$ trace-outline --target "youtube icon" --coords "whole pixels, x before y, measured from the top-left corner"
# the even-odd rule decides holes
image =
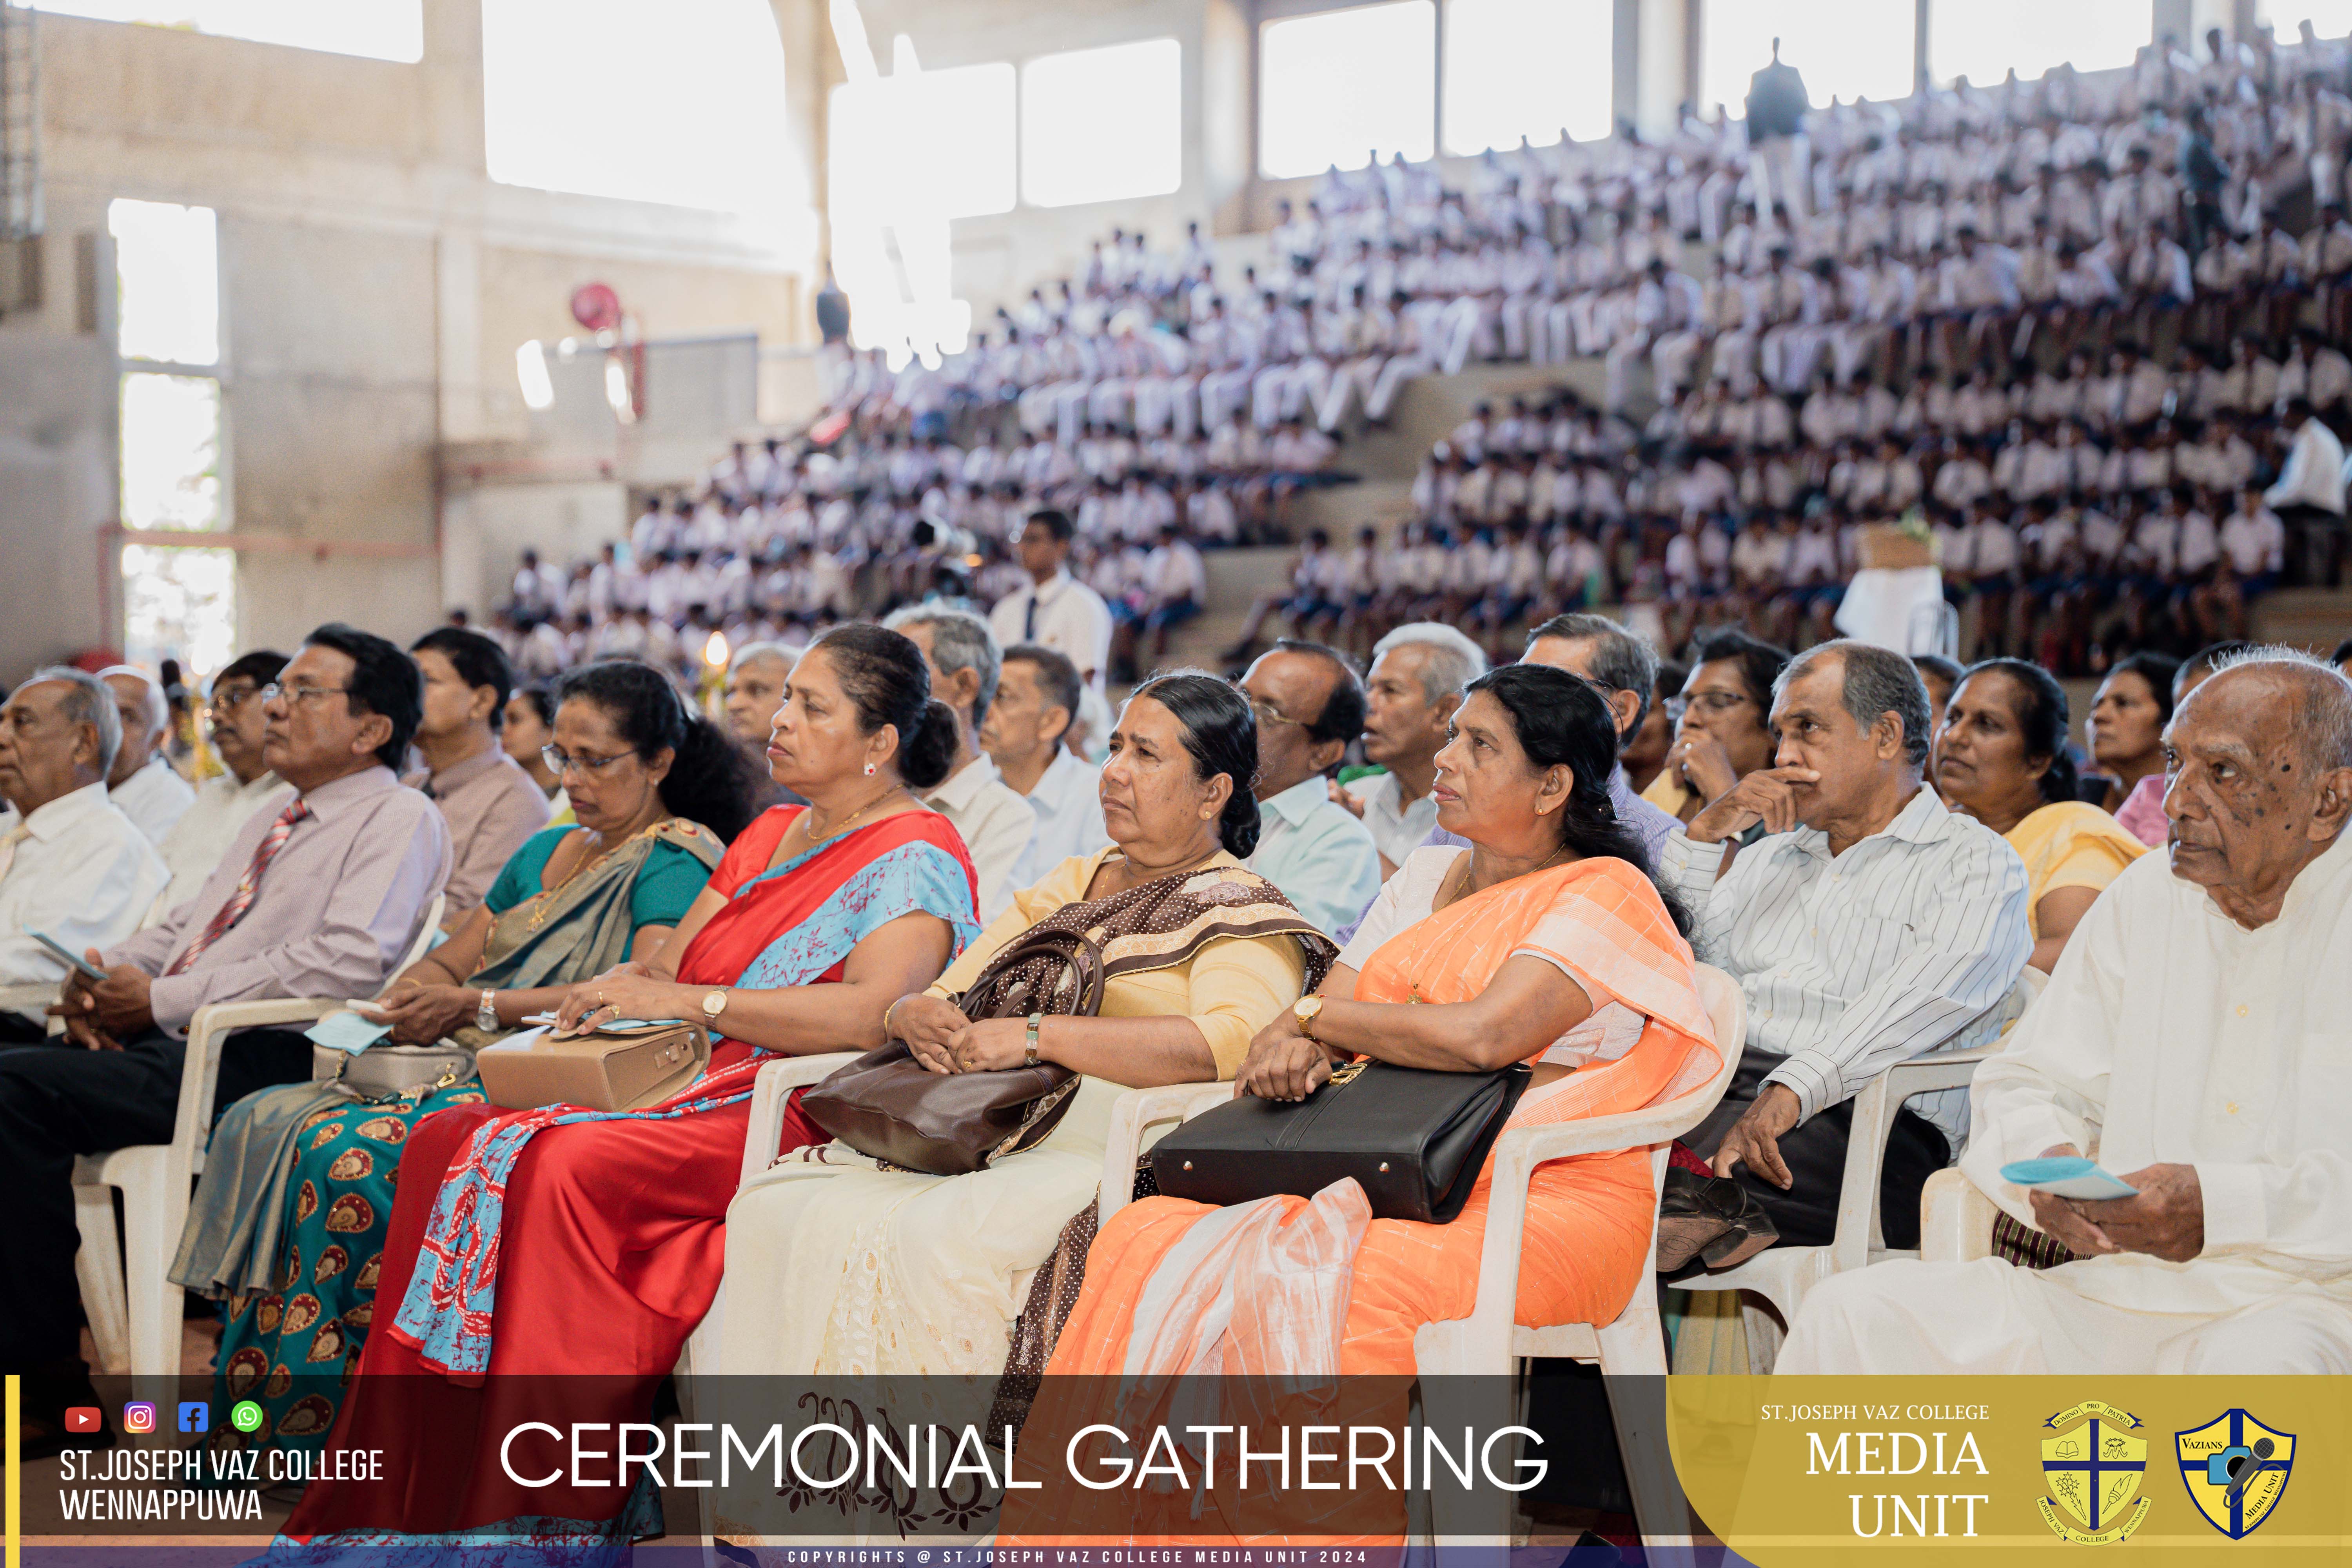
[[[102,1411],[98,1407],[68,1407],[65,1414],[65,1428],[68,1433],[78,1435],[97,1433],[103,1430]]]

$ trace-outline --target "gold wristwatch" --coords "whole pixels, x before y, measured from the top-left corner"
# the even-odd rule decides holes
[[[717,989],[706,994],[700,1004],[700,1010],[706,1020],[707,1026],[715,1026],[729,1000],[729,993],[724,989]]]
[[[1315,1033],[1314,1025],[1324,1005],[1325,998],[1318,994],[1309,994],[1299,998],[1293,1005],[1292,1010],[1295,1021],[1302,1035],[1319,1045],[1323,1043]]]

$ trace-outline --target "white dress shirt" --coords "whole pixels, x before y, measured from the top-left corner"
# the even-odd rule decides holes
[[[1372,836],[1378,851],[1394,868],[1402,868],[1407,857],[1422,846],[1436,825],[1436,804],[1432,792],[1425,792],[1410,805],[1399,806],[1400,782],[1393,773],[1361,777],[1344,786],[1350,796],[1363,806],[1362,821]]]
[[[2265,502],[2273,509],[2302,504],[2343,516],[2345,510],[2346,483],[2343,472],[2345,458],[2342,445],[2323,422],[2315,417],[2306,420],[2295,435],[2279,479],[2265,494]]]
[[[136,931],[165,886],[167,875],[163,858],[139,827],[111,800],[102,780],[49,802],[23,819],[11,815],[0,837],[0,856],[7,862],[0,873],[0,984],[61,981],[66,967],[27,933],[41,931],[79,955],[92,947],[104,951]]]
[[[2083,916],[2045,989],[1996,1056],[1979,1068],[1971,1089],[1979,1134],[1962,1163],[1969,1181],[2023,1222],[2032,1223],[2026,1194],[1999,1178],[2000,1165],[2069,1142],[2116,1173],[2165,1161],[2195,1166],[2204,1210],[2204,1250],[2186,1265],[2128,1253],[2079,1259],[2044,1276],[2086,1298],[2147,1313],[2221,1313],[2313,1287],[2352,1304],[2352,1135],[2342,1114],[2352,1075],[2344,1020],[2352,1015],[2352,835],[2345,835],[2294,879],[2276,920],[2250,931],[2222,913],[2200,887],[2172,876],[2166,856],[2152,853],[2125,870]]]
[[[1011,873],[1011,887],[1017,890],[1034,886],[1067,858],[1089,854],[1110,841],[1101,808],[1098,786],[1099,770],[1058,746],[1055,756],[1025,799],[1035,818],[1034,837]]]
[[[1718,880],[1725,845],[1695,843],[1679,828],[1666,838],[1660,856],[1660,879],[1675,889],[1696,918],[1694,945],[1702,960],[1723,968],[1739,982],[1748,1000],[1748,1049],[1783,1058],[1764,1081],[1782,1084],[1798,1097],[1801,1120],[1844,1101],[1892,1064],[1937,1049],[1970,1049],[1993,1038],[2003,1021],[2000,1007],[2032,952],[2025,868],[2007,840],[1972,818],[1948,809],[1924,785],[1886,826],[1832,858],[1826,833],[1809,828],[1765,837],[1743,848]],[[1955,1150],[1967,1139],[1967,1092],[1956,1089],[1921,1098],[1913,1107],[1943,1130]]]
[[[171,878],[166,904],[174,907],[194,895],[252,815],[267,807],[273,816],[294,790],[271,771],[266,770],[248,784],[240,784],[233,773],[222,773],[196,787],[192,804],[159,847]]]
[[[1326,777],[1317,773],[1273,797],[1260,800],[1261,827],[1257,847],[1246,864],[1276,885],[1308,921],[1328,934],[1352,928],[1381,888],[1377,850],[1369,828],[1345,807],[1330,800]]]
[[[152,843],[160,847],[194,799],[194,790],[160,756],[154,756],[146,764],[110,792],[113,804],[135,823]]]
[[[963,839],[977,873],[979,916],[983,926],[1009,906],[1015,885],[1012,875],[1034,837],[1035,817],[1025,799],[1003,783],[993,762],[982,754],[947,779],[923,801],[948,819]]]
[[[1028,582],[994,605],[989,619],[991,630],[1002,648],[1026,642],[1039,644],[1064,654],[1098,691],[1105,686],[1113,626],[1110,611],[1100,595],[1063,570],[1042,587]]]

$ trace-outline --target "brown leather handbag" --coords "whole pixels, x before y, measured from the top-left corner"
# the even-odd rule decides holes
[[[800,1109],[818,1126],[858,1152],[894,1167],[937,1175],[969,1173],[1044,1141],[1066,1113],[1077,1088],[1078,1074],[1053,1063],[952,1075],[927,1070],[903,1042],[892,1041],[846,1065],[803,1093]],[[1102,946],[1087,935],[1036,931],[996,957],[959,1000],[970,1018],[1024,1017],[1033,1013],[1068,1016],[1097,1016],[1105,986]],[[1013,973],[1040,959],[1046,973],[1059,972],[1054,984],[1043,984]]]
[[[551,1026],[519,1032],[481,1047],[474,1060],[488,1102],[504,1108],[525,1109],[561,1104],[606,1111],[641,1109],[660,1103],[688,1086],[709,1063],[711,1048],[709,1034],[698,1021],[653,1022],[627,1031],[601,1030],[585,1036],[555,1037]]]

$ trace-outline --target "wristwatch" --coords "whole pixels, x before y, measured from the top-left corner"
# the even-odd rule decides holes
[[[1302,1035],[1318,1044],[1322,1043],[1314,1031],[1314,1025],[1325,1003],[1325,998],[1318,994],[1309,994],[1299,998],[1293,1005],[1292,1010],[1295,1021]]]
[[[701,1001],[700,1009],[708,1025],[715,1026],[729,1000],[729,994],[726,989],[715,989],[707,994]]]
[[[495,1007],[496,991],[490,988],[484,988],[480,994],[475,1017],[476,1026],[486,1033],[495,1033],[502,1026]]]
[[[1039,1046],[1039,1032],[1043,1016],[1042,1013],[1033,1013],[1027,1016],[1025,1034],[1025,1052],[1023,1066],[1026,1068],[1034,1068],[1040,1065]]]

